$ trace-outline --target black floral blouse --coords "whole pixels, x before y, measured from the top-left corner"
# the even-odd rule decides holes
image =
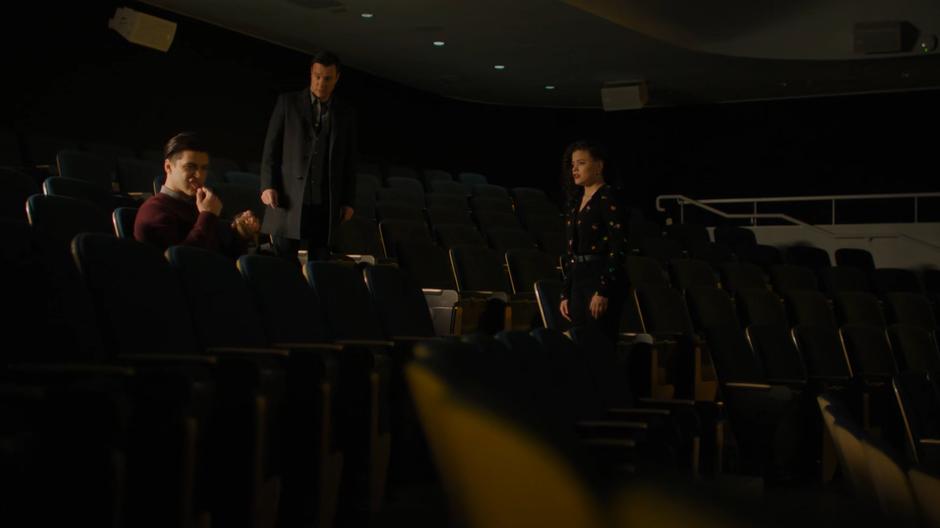
[[[605,184],[595,192],[583,209],[579,212],[584,190],[580,188],[569,207],[566,219],[567,253],[565,257],[565,265],[567,272],[561,299],[566,299],[570,297],[572,282],[572,268],[575,264],[575,255],[586,255],[591,254],[602,255],[606,257],[597,292],[601,296],[608,297],[611,290],[617,286],[618,278],[622,276],[625,256],[625,223],[622,212],[615,200],[610,186]]]

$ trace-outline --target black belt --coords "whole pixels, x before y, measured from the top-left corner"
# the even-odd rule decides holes
[[[590,262],[595,261],[600,261],[604,256],[600,254],[586,254],[584,255],[574,255],[574,261],[580,263]]]

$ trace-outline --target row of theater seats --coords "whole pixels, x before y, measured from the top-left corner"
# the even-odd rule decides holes
[[[650,333],[666,358],[653,357],[634,365],[634,385],[658,393],[708,399],[715,397],[708,371],[715,369],[720,397],[728,406],[731,425],[741,448],[759,465],[780,434],[806,438],[799,424],[818,422],[818,410],[806,406],[807,396],[833,390],[850,401],[862,424],[880,429],[888,441],[907,453],[909,462],[934,472],[939,471],[935,441],[940,432],[940,393],[933,379],[940,368],[940,352],[937,345],[938,322],[932,304],[922,292],[886,291],[881,297],[865,291],[837,290],[829,297],[809,285],[775,280],[776,292],[758,266],[745,267],[749,281],[737,276],[743,263],[725,264],[721,276],[702,261],[679,259],[670,261],[671,280],[656,260],[646,257],[627,257],[630,296],[621,326],[625,336]],[[540,281],[535,288],[549,327],[565,328],[556,306],[560,282]],[[813,461],[812,450],[800,455],[804,464]]]
[[[534,248],[514,249],[501,254],[485,246],[458,245],[448,250],[416,236],[401,242],[397,262],[427,294],[439,317],[439,333],[459,333],[477,328],[484,312],[493,314],[484,326],[495,329],[511,323],[514,327],[528,328],[537,323],[538,313],[534,300],[533,285],[539,279],[559,279],[561,275],[557,259]],[[59,196],[33,195],[27,201],[27,215],[31,224],[52,239],[65,242],[79,232],[114,233],[121,238],[132,238],[136,207],[117,207],[110,216],[102,209],[84,200]]]
[[[559,209],[544,192],[538,189],[520,187],[511,189],[486,183],[469,185],[439,178],[430,182],[430,192],[426,193],[420,180],[402,177],[392,177],[387,180],[388,187],[381,187],[377,177],[359,174],[355,209],[360,217],[381,222],[392,220],[404,220],[428,224],[432,227],[456,225],[480,228],[472,243],[482,239],[485,234],[492,246],[535,247],[557,254],[564,252],[564,228]],[[385,246],[385,254],[394,253],[393,245]]]
[[[413,480],[421,458],[421,439],[413,420],[400,372],[416,340],[435,338],[428,307],[420,290],[394,266],[361,267],[345,262],[311,262],[304,268],[275,257],[245,256],[237,264],[215,253],[179,246],[162,255],[148,246],[104,233],[83,233],[68,241],[42,223],[42,210],[58,197],[36,196],[30,201],[32,225],[4,220],[10,243],[3,257],[5,289],[22,304],[6,321],[8,333],[29,338],[23,348],[8,349],[3,358],[2,408],[6,419],[3,431],[3,487],[22,509],[11,509],[10,518],[43,504],[38,520],[85,520],[99,525],[190,526],[213,522],[226,526],[272,526],[276,517],[285,523],[330,525],[335,517],[354,525],[380,509],[386,482]],[[55,486],[42,486],[49,470],[56,476]],[[82,505],[66,511],[47,506]]]
[[[796,390],[788,383],[782,387],[777,387],[770,384],[761,384],[759,380],[755,382],[753,377],[750,381],[742,381],[732,376],[723,378],[723,372],[729,372],[728,368],[721,365],[746,365],[743,369],[748,377],[755,372],[761,375],[760,367],[767,368],[767,364],[761,365],[751,360],[750,367],[746,361],[742,363],[734,353],[749,349],[741,347],[742,343],[744,347],[752,347],[752,344],[742,340],[740,336],[741,328],[740,323],[735,331],[729,331],[731,345],[716,347],[715,343],[721,341],[721,337],[717,338],[711,334],[717,335],[722,333],[722,327],[725,322],[712,325],[712,331],[707,330],[697,332],[707,337],[703,342],[690,341],[693,348],[698,347],[706,351],[706,356],[715,358],[715,365],[718,372],[718,379],[721,383],[722,397],[728,405],[732,427],[737,435],[742,451],[750,450],[754,452],[752,456],[760,460],[761,453],[773,445],[774,438],[778,433],[780,422],[800,415],[804,408],[801,404],[805,400],[799,394],[810,394],[803,389]],[[649,296],[648,308],[644,309],[643,304],[639,303],[639,315],[643,317],[639,318],[639,329],[648,333],[659,333],[655,330],[664,321],[670,321],[669,305],[671,301],[674,306],[680,306],[682,299],[680,294],[678,302],[675,299],[675,295],[667,290],[660,290]],[[814,383],[832,383],[832,380],[827,380],[824,375],[828,372],[824,369],[820,377],[809,372],[818,365],[829,367],[833,365],[831,361],[833,359],[832,348],[828,345],[832,344],[832,332],[824,331],[818,335],[829,334],[822,338],[823,344],[822,348],[823,359],[819,361],[802,359],[817,357],[810,353],[804,353],[801,357],[801,361],[806,361],[810,363],[802,365],[803,371],[808,373],[802,379],[812,379]],[[550,313],[556,307],[557,295],[547,295],[543,297],[549,302],[543,308],[543,313]],[[826,313],[816,301],[815,306],[801,311],[811,314],[816,313]],[[738,394],[745,394],[758,390],[763,390],[765,385],[770,388],[766,389],[766,396],[757,397],[752,394],[745,396],[734,396]],[[834,378],[839,381],[862,379],[862,375],[856,376],[851,370],[849,376],[844,379],[837,374]],[[728,314],[729,310],[715,309],[707,309],[706,314]],[[930,442],[923,442],[919,440],[909,441],[910,445],[917,446],[922,445],[931,446]],[[773,346],[787,346],[779,340],[775,338],[770,340]],[[732,354],[732,359],[728,362],[718,358],[724,354]],[[670,325],[674,328],[682,328],[682,323],[667,322],[662,324]],[[355,321],[359,311],[349,312],[349,320]],[[630,281],[635,285],[643,282],[634,274]],[[911,428],[930,431],[932,427],[928,421],[927,427],[917,427]],[[352,291],[357,287],[346,284],[343,291]],[[671,335],[694,335],[693,333],[680,331]],[[113,270],[116,275],[125,267],[118,266]],[[588,349],[593,351],[598,350],[601,346],[589,346]],[[776,354],[772,356],[778,359],[787,357],[781,354]],[[635,294],[638,301],[641,295],[639,287]],[[761,354],[750,350],[750,357]],[[766,363],[768,355],[763,353],[762,358]],[[801,385],[799,375],[796,382],[797,386]],[[213,306],[222,305],[227,305],[227,300],[225,303],[213,304]],[[936,350],[936,340],[933,336],[934,350]],[[863,392],[862,401],[864,402],[867,393]],[[930,405],[926,405],[925,409],[935,409]],[[657,346],[662,346],[663,341],[657,341]],[[686,394],[699,394],[695,391],[690,391]],[[422,310],[427,314],[427,306],[425,305]],[[752,369],[748,372],[749,368],[758,365],[757,369]],[[792,314],[801,310],[791,309]],[[930,393],[920,390],[921,395]],[[685,318],[690,319],[686,309]],[[418,300],[420,295],[411,296]],[[763,289],[767,290],[765,279]],[[207,281],[200,281],[200,284],[207,284]],[[636,267],[628,265],[628,270]],[[747,359],[747,354],[739,356]],[[659,273],[662,278],[663,273],[660,269]],[[124,288],[131,292],[133,288]],[[666,314],[660,317],[657,313]],[[928,354],[922,357],[931,358]],[[877,399],[869,396],[869,400]],[[626,467],[632,465],[625,462]],[[865,404],[860,405],[864,410]],[[335,282],[331,278],[329,283]],[[221,287],[217,291],[224,291]],[[721,299],[720,295],[714,297]],[[679,314],[679,309],[674,311]],[[931,340],[928,336],[927,343]],[[825,387],[831,388],[832,384]],[[385,266],[378,269],[386,269]],[[402,305],[399,301],[396,305]],[[813,334],[811,330],[810,334],[811,338]],[[373,444],[379,444],[376,440]],[[750,446],[756,446],[753,450]],[[658,362],[652,361],[653,365]],[[687,292],[692,289],[688,287]],[[633,257],[634,262],[638,261]],[[864,421],[864,417],[859,420]],[[715,294],[714,290],[710,293]],[[927,441],[931,439],[926,437]],[[46,200],[38,200],[41,202]]]
[[[867,436],[839,398],[827,392],[808,400],[831,436],[844,474],[856,495],[836,505],[814,484],[809,498],[790,493],[782,506],[769,499],[754,500],[723,488],[722,479],[703,484],[675,475],[670,466],[640,448],[657,425],[649,420],[645,436],[618,430],[620,411],[607,406],[624,404],[603,381],[614,379],[616,387],[629,392],[624,367],[613,364],[603,353],[606,348],[584,347],[583,335],[575,334],[575,343],[552,329],[539,329],[530,334],[504,333],[489,339],[467,339],[464,343],[440,342],[420,344],[406,372],[418,412],[440,472],[464,526],[633,526],[639,524],[678,526],[829,526],[834,522],[856,525],[935,526],[940,519],[936,501],[940,478],[894,459],[890,448]],[[592,429],[581,422],[571,428],[572,416],[601,416]],[[695,408],[696,424],[704,434],[707,413]],[[637,459],[653,466],[652,475],[633,466]],[[678,417],[671,408],[666,423]]]
[[[84,180],[108,189],[115,189],[122,193],[149,193],[155,178],[162,176],[163,154],[161,150],[150,148],[138,149],[116,144],[98,141],[85,141],[35,134],[20,134],[3,128],[0,132],[0,167],[38,169],[48,174]],[[261,171],[260,163],[256,161],[244,162],[212,153],[209,182],[216,183],[250,180],[256,180]],[[438,169],[420,171],[408,166],[362,162],[358,167],[358,171],[376,178],[411,178],[427,180],[455,180],[450,172]],[[457,181],[467,184],[486,183],[486,176],[477,173],[463,172],[456,176]]]
[[[422,182],[429,193],[431,188],[431,182],[440,181],[456,182],[468,186],[488,183],[487,176],[479,173],[466,171],[456,172],[440,169],[417,169],[413,167],[400,164],[381,164],[364,161],[360,161],[357,167],[357,177],[359,181],[367,180],[365,185],[372,184],[376,187],[380,186],[379,182],[389,180],[393,178],[404,178]]]
[[[537,278],[558,278],[558,259],[538,251],[533,243],[521,244],[519,251],[512,251],[512,274],[506,275],[506,251],[512,244],[491,251],[479,232],[471,225],[445,224],[434,228],[444,245],[438,246],[431,237],[426,224],[391,220],[383,221],[381,232],[376,229],[375,224],[356,219],[341,226],[332,250],[340,254],[367,254],[390,259],[399,256],[395,250],[400,240],[406,247],[401,251],[400,259],[419,281],[423,288],[457,292],[484,299],[494,292],[508,296],[524,292],[531,298],[532,285]],[[68,239],[78,231],[99,232],[112,232],[111,221],[119,236],[132,237],[136,203],[79,180],[60,177],[48,177],[42,187],[45,195],[26,195],[37,190],[28,175],[11,170],[6,176],[5,184],[16,189],[4,199],[4,217],[24,219],[23,199],[32,205],[27,207],[30,219],[60,239]],[[233,184],[227,187],[218,187],[225,203],[224,216],[240,209],[230,205],[240,203],[240,197],[259,205],[256,190],[246,185]],[[530,299],[521,303],[515,319],[528,326],[537,313]],[[474,314],[480,311],[485,302],[467,302],[481,308],[462,319],[465,330],[475,328],[477,318]],[[455,316],[449,317],[451,327],[457,331]],[[450,254],[450,247],[466,246]],[[509,218],[516,221],[512,213],[506,213]]]
[[[485,240],[473,226],[448,223],[435,227],[436,240],[430,236],[427,224],[416,220],[382,220],[377,234],[371,224],[360,230],[354,221],[341,228],[334,250],[346,254],[369,254],[398,260],[416,279],[423,288],[464,291],[502,292],[508,294],[529,293],[535,280],[556,278],[558,274],[549,253],[535,251],[533,243],[495,244],[491,251],[485,251]],[[764,270],[753,264],[733,261],[720,264],[722,285],[731,292],[744,288],[761,288],[769,282],[780,293],[796,289],[817,289],[820,282],[829,294],[841,291],[875,291],[881,293],[897,291],[922,292],[923,287],[915,274],[907,270],[889,269],[872,270],[869,274],[852,267],[818,267],[818,275],[808,268],[791,265],[776,265]],[[675,285],[683,289],[693,285],[716,285],[720,277],[706,263],[692,259],[673,259],[667,262]],[[653,259],[630,256],[626,265],[632,281],[668,285],[668,279]],[[132,234],[133,209],[119,208],[114,215],[118,233]],[[828,255],[818,248],[796,247],[787,249],[787,254],[815,252],[823,252],[823,264],[828,263]],[[64,223],[66,217],[81,218],[96,215],[103,219],[104,212],[78,214],[74,205],[70,213],[59,215]],[[47,193],[56,194],[58,178],[50,178],[44,187]],[[490,228],[497,233],[507,232],[511,234],[513,229]],[[936,282],[928,271],[925,275],[928,285]],[[499,262],[509,271],[508,275],[500,272]],[[486,223],[489,217],[482,213],[479,220]],[[87,225],[104,225],[103,220]],[[98,202],[102,209],[110,204]],[[514,221],[510,213],[504,215]]]

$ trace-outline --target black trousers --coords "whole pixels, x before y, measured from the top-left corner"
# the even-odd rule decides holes
[[[308,260],[327,260],[330,254],[328,249],[330,221],[328,205],[318,204],[316,205],[303,205],[301,225],[301,239],[294,239],[272,235],[272,245],[276,255],[296,262],[298,250],[303,245],[308,252]]]
[[[599,260],[574,264],[569,270],[572,280],[571,292],[568,305],[572,326],[594,326],[613,343],[618,342],[620,321],[624,303],[625,295],[621,288],[608,292],[608,308],[597,320],[590,314],[590,303],[599,286],[601,273],[606,265],[605,260]],[[621,278],[618,282],[622,285],[624,282]]]

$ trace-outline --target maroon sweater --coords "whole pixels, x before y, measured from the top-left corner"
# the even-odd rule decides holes
[[[144,201],[136,216],[134,226],[134,236],[136,240],[153,245],[163,250],[174,245],[184,245],[195,246],[219,252],[234,257],[244,254],[247,248],[245,241],[225,222],[212,213],[198,211],[193,201],[178,199],[162,192]]]

